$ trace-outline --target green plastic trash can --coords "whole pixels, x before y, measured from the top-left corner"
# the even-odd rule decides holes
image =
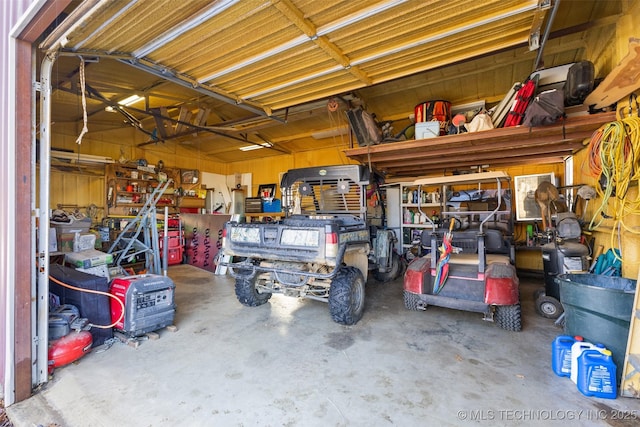
[[[612,352],[617,371],[618,383],[620,382],[625,355],[636,287],[636,281],[631,279],[591,274],[562,274],[555,278],[560,290],[560,298],[565,314],[565,322],[564,329],[567,335],[573,336],[580,335],[588,342],[604,344]]]

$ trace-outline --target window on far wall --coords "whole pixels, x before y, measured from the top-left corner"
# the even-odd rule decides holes
[[[553,172],[549,172],[551,173],[528,175],[516,176],[514,180],[515,181],[516,221],[533,221],[542,219],[540,207],[535,199],[535,191],[542,182],[548,181],[555,185],[555,177]]]

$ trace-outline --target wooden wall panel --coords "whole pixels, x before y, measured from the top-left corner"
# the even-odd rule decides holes
[[[87,207],[94,205],[99,209],[98,216],[91,219],[98,222],[104,214],[105,194],[105,184],[103,176],[93,176],[52,170],[50,177],[50,209],[57,209],[60,204],[67,211],[73,211],[75,205],[82,213],[87,214]]]
[[[633,279],[637,278],[640,268],[640,212],[636,212],[625,217],[624,223],[631,229],[621,232],[614,229],[612,220],[604,220],[601,226],[594,230],[595,245],[603,245],[605,250],[620,245],[623,249],[622,276]],[[598,76],[604,76],[628,54],[628,38],[640,36],[636,30],[640,25],[640,1],[629,2],[629,10],[616,24],[615,32],[611,32],[611,42],[607,44],[599,58],[606,58],[595,63]],[[596,178],[591,176],[588,165],[589,150],[585,149],[576,154],[574,161],[574,180],[576,184],[581,183],[590,185],[595,188],[598,184]],[[589,202],[587,209],[587,217],[589,222],[602,202],[599,197]],[[638,198],[638,186],[632,186],[627,195],[627,200],[634,200]],[[590,40],[588,45],[593,45]]]
[[[220,172],[228,176],[235,173],[252,173],[252,194],[257,194],[258,186],[262,184],[277,183],[279,193],[279,178],[282,173],[290,169],[326,165],[331,165],[350,164],[355,162],[348,160],[342,150],[333,147],[322,150],[317,150],[302,152],[291,155],[285,155],[270,157],[259,160],[250,160],[242,162],[227,163],[225,172]]]

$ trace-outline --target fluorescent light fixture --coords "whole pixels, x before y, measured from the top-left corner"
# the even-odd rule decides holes
[[[286,82],[282,84],[268,88],[264,90],[252,93],[242,95],[242,99],[248,99],[268,93],[276,91],[296,84],[300,83],[335,72],[343,70],[343,66],[337,65],[327,69],[319,71],[319,72],[299,78],[295,80]]]
[[[297,37],[270,50],[261,53],[237,64],[200,79],[198,83],[205,83],[214,79],[235,71],[293,48],[302,44],[310,40],[315,41],[320,37],[363,20],[383,11],[405,2],[407,0],[390,0],[369,7],[359,12],[350,15],[340,20],[318,28],[316,34],[310,37],[303,35]],[[137,52],[134,56],[138,57]]]
[[[360,11],[347,16],[340,20],[328,24],[317,29],[317,36],[322,36],[338,30],[345,27],[356,23],[405,2],[407,0],[392,0],[390,1],[382,2],[371,6]]]
[[[144,99],[144,97],[137,95],[132,95],[118,102],[118,104],[125,106],[129,106],[134,104]]]
[[[113,159],[109,157],[93,155],[85,154],[80,154],[72,152],[68,152],[55,150],[51,150],[51,157],[59,159],[70,160],[73,164],[74,162],[81,163],[94,163],[105,164],[116,163]]]
[[[301,35],[288,42],[254,56],[225,69],[219,71],[215,73],[198,80],[199,83],[205,83],[209,81],[240,69],[270,57],[307,42],[309,39],[306,35]]]
[[[206,10],[192,19],[179,24],[146,45],[133,52],[133,56],[136,58],[141,58],[162,47],[167,43],[173,40],[179,35],[191,30],[195,28],[199,25],[224,11],[239,2],[239,0],[227,0],[213,3],[211,7]]]
[[[239,149],[242,151],[250,151],[258,149],[267,148],[273,147],[273,144],[266,142],[265,143],[252,145],[240,147]]]
[[[321,139],[333,137],[347,134],[350,129],[347,125],[343,127],[338,127],[330,129],[315,132],[311,134],[311,137],[315,139]]]
[[[498,14],[493,15],[479,21],[473,21],[469,23],[440,33],[432,34],[423,39],[407,43],[385,51],[376,52],[369,56],[360,58],[352,58],[350,62],[352,66],[358,65],[378,59],[384,56],[401,52],[435,41],[459,34],[465,31],[477,28],[491,23],[510,18],[519,14],[528,12],[537,8],[537,2],[529,1],[524,5],[514,9],[510,9]]]

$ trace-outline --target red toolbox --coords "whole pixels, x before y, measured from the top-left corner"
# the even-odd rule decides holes
[[[184,247],[184,241],[182,237],[182,230],[176,230],[174,231],[167,231],[167,240],[168,242],[167,247],[168,255],[167,260],[167,264],[170,265],[181,264],[182,262]],[[159,243],[160,253],[161,259],[164,255],[164,232],[159,232]]]
[[[178,247],[176,248],[169,248],[168,251],[168,256],[167,260],[168,265],[170,265],[181,264],[183,259],[183,249],[182,247]]]

